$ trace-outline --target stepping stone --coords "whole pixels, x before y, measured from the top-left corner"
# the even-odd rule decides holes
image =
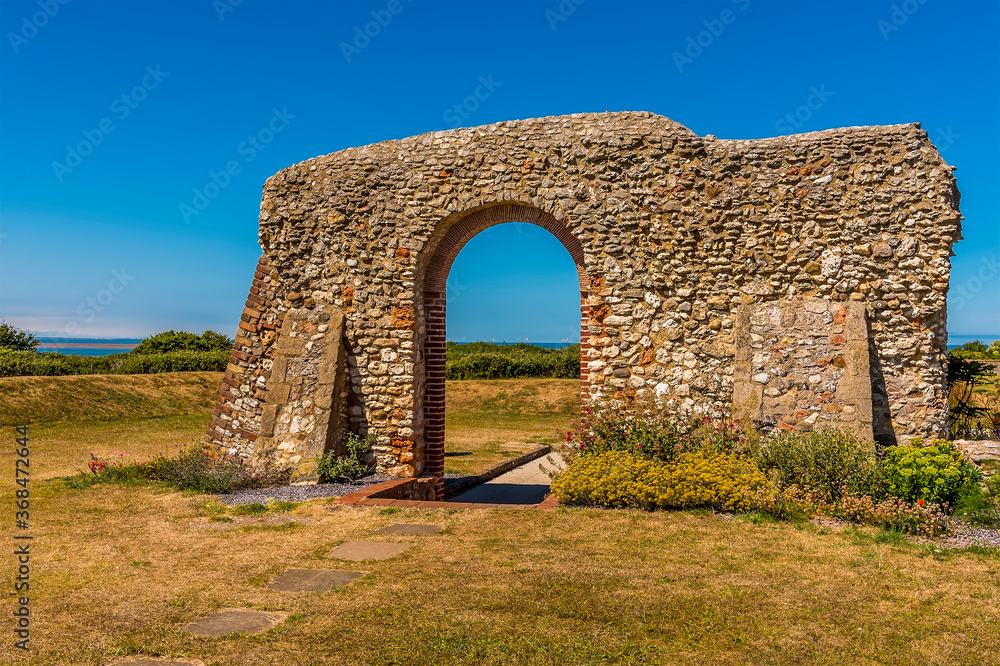
[[[221,612],[198,620],[187,627],[188,631],[197,635],[208,636],[221,636],[238,633],[256,634],[275,626],[284,618],[280,615],[254,611],[235,610]]]
[[[341,587],[364,575],[360,572],[332,570],[310,569],[288,569],[273,580],[267,585],[269,589],[286,592],[321,591],[327,591]]]
[[[394,524],[376,531],[376,533],[385,534],[410,535],[425,535],[438,533],[444,530],[442,526],[430,524]]]
[[[183,660],[179,661],[175,660],[166,660],[150,658],[132,658],[124,661],[114,662],[113,666],[163,666],[167,664],[175,666],[203,666],[203,662],[196,662]]]
[[[328,553],[327,557],[354,561],[373,560],[385,560],[400,554],[414,545],[409,543],[365,542],[349,541],[342,544]]]

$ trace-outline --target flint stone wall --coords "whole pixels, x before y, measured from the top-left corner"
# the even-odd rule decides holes
[[[960,239],[959,195],[952,172],[918,124],[837,129],[785,137],[743,141],[701,137],[664,116],[630,112],[542,118],[427,134],[342,151],[290,166],[266,181],[261,206],[259,239],[263,250],[208,434],[206,450],[242,459],[265,455],[306,466],[318,451],[339,446],[329,432],[376,432],[378,470],[398,476],[441,473],[443,466],[443,360],[431,348],[444,338],[443,296],[424,289],[432,275],[439,282],[469,235],[495,222],[524,220],[544,226],[561,238],[580,269],[584,397],[600,401],[616,391],[648,392],[695,410],[747,408],[796,430],[847,418],[859,432],[891,442],[946,433],[946,302],[953,243]],[[340,407],[331,371],[340,361],[330,322],[342,322],[344,381]],[[833,342],[849,326],[851,343]],[[464,220],[471,227],[449,241]]]

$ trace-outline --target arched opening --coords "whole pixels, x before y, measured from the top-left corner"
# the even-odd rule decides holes
[[[459,253],[472,238],[489,227],[508,222],[518,222],[536,225],[552,233],[563,245],[572,257],[579,278],[580,298],[581,398],[586,401],[588,392],[587,352],[589,348],[589,307],[588,302],[590,283],[585,267],[582,243],[565,226],[550,214],[532,206],[513,204],[504,204],[479,209],[462,216],[451,224],[435,247],[424,272],[423,293],[423,314],[425,325],[422,338],[422,355],[424,370],[424,385],[416,389],[423,416],[424,451],[424,472],[437,477],[437,495],[443,498],[445,455],[445,386],[446,344],[447,280],[453,264]]]

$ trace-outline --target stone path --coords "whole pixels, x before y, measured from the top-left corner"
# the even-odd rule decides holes
[[[544,457],[527,463],[496,478],[448,500],[448,502],[532,505],[541,503],[550,489],[551,480],[547,473],[542,471],[541,467],[548,471],[554,471],[559,469]],[[550,455],[560,466],[563,460],[559,454]]]
[[[217,637],[237,633],[243,633],[256,634],[271,628],[283,620],[285,614],[278,614],[244,610],[228,610],[202,618],[187,626],[187,630],[196,635]]]
[[[341,587],[363,576],[363,572],[317,569],[288,569],[273,580],[267,585],[269,589],[286,592],[321,591],[327,591]]]
[[[187,626],[187,631],[196,635],[217,637],[240,633],[256,634],[270,629],[285,619],[285,613],[271,613],[237,609],[222,611],[199,619]],[[266,587],[276,591],[294,593],[312,591],[328,591],[344,586],[366,574],[362,572],[322,569],[303,569],[293,568],[285,571],[274,578]],[[384,560],[398,555],[412,547],[414,543],[348,541],[328,552],[327,557],[353,561],[374,560]],[[442,532],[443,526],[431,524],[394,524],[377,531],[384,534],[427,535]],[[165,663],[173,663],[179,666],[198,666],[200,662],[177,661],[173,662],[146,658],[134,658],[119,664],[131,666],[154,666]]]
[[[400,554],[415,545],[411,543],[376,542],[347,541],[326,554],[326,557],[353,561],[376,560],[385,560]]]

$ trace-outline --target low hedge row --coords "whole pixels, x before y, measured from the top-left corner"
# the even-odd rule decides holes
[[[449,342],[446,347],[446,379],[577,378],[580,374],[580,344],[572,345],[562,349],[545,348],[523,343],[506,345],[481,342],[465,344]]]
[[[152,374],[166,372],[195,371],[224,371],[231,353],[227,350],[207,351],[180,351],[152,354],[121,353],[104,356],[83,356],[46,352],[15,351],[8,349],[0,349],[0,377],[105,374]]]

